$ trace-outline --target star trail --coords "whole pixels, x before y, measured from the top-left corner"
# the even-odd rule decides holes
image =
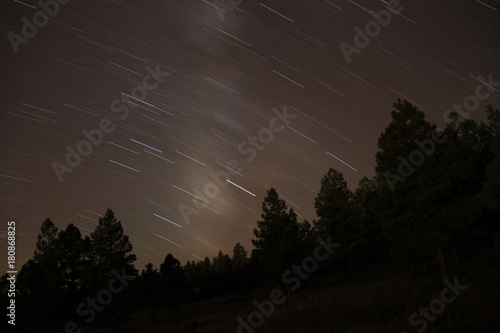
[[[32,256],[41,222],[49,216],[60,229],[72,222],[87,236],[108,207],[112,209],[130,237],[141,269],[148,261],[158,266],[168,252],[183,262],[214,256],[219,249],[228,254],[236,242],[251,250],[252,230],[260,216],[262,202],[268,188],[273,186],[303,220],[315,220],[314,199],[319,190],[321,178],[331,167],[342,172],[353,190],[363,176],[373,177],[378,136],[389,123],[392,103],[400,97],[417,105],[431,122],[444,126],[443,112],[474,92],[480,77],[500,81],[500,21],[498,1],[449,0],[377,1],[368,0],[256,1],[165,0],[123,1],[7,1],[1,2],[1,100],[0,187],[1,233],[6,233],[8,220],[15,220],[18,230],[18,263],[23,263]],[[481,101],[481,110],[488,104],[499,105],[500,91],[485,81],[493,90],[487,100]]]

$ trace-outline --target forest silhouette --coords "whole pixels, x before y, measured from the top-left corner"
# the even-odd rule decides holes
[[[497,319],[490,307],[500,308],[498,293],[500,248],[500,111],[487,107],[484,122],[461,118],[453,112],[450,121],[442,131],[426,120],[424,113],[407,101],[398,100],[393,104],[392,121],[378,139],[375,175],[372,179],[363,177],[354,191],[350,190],[342,173],[330,168],[323,177],[314,203],[317,219],[302,222],[274,188],[269,189],[262,205],[262,215],[254,230],[251,251],[237,242],[229,255],[219,251],[215,258],[187,262],[183,265],[169,252],[157,269],[151,262],[139,271],[134,265],[133,247],[120,222],[111,209],[107,210],[90,236],[84,237],[73,223],[60,231],[48,217],[42,222],[33,257],[23,265],[17,277],[17,329],[24,332],[83,332],[107,328],[111,331],[134,331],[126,328],[133,313],[143,313],[150,325],[164,324],[166,314],[173,323],[180,314],[196,320],[197,313],[186,314],[190,304],[232,294],[247,297],[248,306],[238,312],[244,319],[252,309],[252,292],[261,289],[277,288],[296,302],[301,291],[312,290],[324,295],[332,285],[350,290],[370,280],[387,281],[400,277],[409,287],[419,281],[433,281],[423,287],[422,294],[401,296],[393,307],[402,307],[392,313],[380,304],[382,314],[368,315],[375,310],[360,305],[356,317],[366,317],[367,323],[399,331],[408,328],[408,315],[430,301],[442,287],[444,280],[467,279],[468,287],[456,304],[447,305],[446,312],[436,322],[439,332],[494,331]],[[312,254],[319,238],[340,245],[293,291],[283,277],[285,272]],[[216,332],[197,326],[177,326],[177,332]],[[2,298],[5,302],[8,283],[6,274],[1,278]],[[227,315],[227,326],[235,330],[238,323],[235,315]],[[345,323],[334,332],[351,332],[348,322],[358,320],[344,318]],[[491,298],[474,301],[466,296],[468,292],[479,297],[490,294]],[[313,309],[304,300],[302,312],[312,316]],[[266,327],[267,332],[282,332],[280,328]],[[335,319],[325,319],[324,327],[330,327]],[[379,304],[391,301],[389,296]],[[294,330],[281,326],[284,332]],[[319,322],[316,332],[323,328]],[[395,322],[404,324],[391,326]]]

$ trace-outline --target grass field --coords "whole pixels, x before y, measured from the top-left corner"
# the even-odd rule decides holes
[[[487,332],[500,333],[500,273],[498,257],[481,260],[474,260],[463,266],[457,276],[458,283],[468,287],[453,302],[446,304],[443,312],[435,317],[424,331],[422,325],[410,326],[408,317],[414,312],[418,312],[420,307],[427,308],[432,300],[441,298],[441,290],[446,287],[436,271],[397,275],[384,268],[373,267],[362,273],[356,283],[346,281],[345,277],[338,275],[328,275],[320,286],[319,279],[311,279],[307,288],[300,288],[282,304],[276,307],[273,313],[267,317],[263,316],[263,323],[252,330],[255,332],[344,333],[418,332],[417,327],[423,332],[451,332],[456,333]],[[208,333],[237,332],[237,317],[248,318],[248,314],[258,309],[251,303],[255,300],[260,302],[269,298],[270,289],[259,289],[246,294],[236,294],[185,304],[176,316],[171,308],[162,308],[158,313],[156,323],[152,319],[152,313],[150,309],[131,314],[122,326],[122,332],[204,332]],[[110,322],[108,328],[89,327],[83,332],[97,332],[101,333],[118,332],[117,324]],[[243,328],[240,332],[252,332]]]

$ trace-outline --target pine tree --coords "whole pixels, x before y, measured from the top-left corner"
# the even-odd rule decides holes
[[[257,222],[257,228],[254,229],[254,234],[256,238],[251,241],[259,254],[252,255],[252,257],[259,257],[260,264],[267,276],[267,283],[275,283],[281,280],[281,275],[290,267],[292,263],[297,262],[304,254],[300,251],[304,241],[301,237],[303,225],[297,221],[297,216],[293,209],[287,207],[285,201],[280,199],[275,189],[273,188],[267,191],[267,195],[262,205],[263,212],[261,220]]]
[[[247,251],[245,249],[240,242],[236,243],[233,249],[233,255],[231,261],[232,268],[234,271],[238,271],[245,267],[248,263]]]
[[[212,263],[213,270],[215,279],[213,280],[216,284],[216,291],[220,294],[224,294],[230,292],[232,289],[234,284],[234,280],[232,276],[232,271],[231,258],[227,254],[223,254],[221,250],[219,250],[217,256],[213,258]]]
[[[393,253],[399,255],[410,266],[416,261],[432,257],[438,262],[443,280],[450,278],[450,263],[446,254],[464,242],[466,228],[473,226],[482,214],[478,197],[485,175],[485,166],[490,159],[491,136],[486,125],[476,123],[472,118],[460,121],[455,113],[450,116],[454,119],[437,138],[435,130],[436,126],[425,121],[423,113],[407,102],[394,104],[398,111],[393,112],[393,120],[379,139],[380,150],[377,154],[377,177],[379,188],[379,195],[377,199],[377,216],[382,222],[382,231],[391,243]],[[402,170],[403,158],[411,170],[404,180],[394,188],[391,179],[387,178],[387,172],[397,172]],[[387,181],[380,181],[385,177]]]
[[[335,242],[341,244],[341,246],[333,258],[344,258],[347,262],[351,276],[354,277],[354,269],[352,261],[352,254],[351,247],[355,234],[359,229],[357,224],[353,202],[353,194],[347,186],[347,182],[344,179],[343,174],[334,169],[330,169],[323,177],[321,181],[321,188],[315,200],[316,213],[319,219],[315,222],[315,226],[316,233],[323,237],[330,237]]]
[[[34,253],[34,261],[41,261],[50,257],[54,258],[56,250],[55,249],[55,242],[58,233],[58,229],[50,219],[51,218],[47,218],[42,222],[41,229],[40,227],[41,233],[37,237],[36,249]]]
[[[363,177],[359,182],[358,187],[354,193],[353,198],[354,214],[359,228],[351,245],[351,250],[357,255],[361,255],[363,260],[368,262],[379,261],[384,261],[389,264],[388,250],[390,245],[387,239],[382,233],[382,227],[381,222],[377,217],[375,213],[375,206],[378,193],[378,188],[375,179],[370,179]]]
[[[233,275],[235,288],[240,291],[244,290],[250,287],[250,275],[249,277],[250,269],[250,261],[247,256],[247,252],[243,246],[239,242],[234,245],[233,251],[233,255],[231,261],[231,268]]]
[[[90,238],[88,237],[82,238],[79,230],[74,224],[69,224],[66,229],[59,232],[58,237],[55,243],[58,260],[58,264],[63,276],[64,283],[63,287],[72,291],[79,289],[82,279],[85,274],[85,265],[90,245]]]
[[[163,286],[166,284],[162,280],[160,274],[157,269],[154,269],[152,263],[148,263],[138,278],[139,293],[135,299],[141,300],[145,300],[144,304],[151,306],[153,319],[154,323],[157,319],[157,309],[160,307],[165,296]]]
[[[40,229],[41,231],[37,238],[36,249],[33,257],[34,263],[40,267],[42,274],[42,279],[45,285],[44,289],[48,292],[52,291],[57,294],[60,292],[60,287],[63,283],[63,275],[61,269],[60,269],[57,244],[58,229],[49,217],[43,221]]]
[[[167,287],[168,293],[172,295],[176,290],[179,290],[184,287],[185,281],[185,274],[180,262],[173,255],[169,253],[165,258],[163,263],[160,266],[160,273],[162,278],[165,282]]]
[[[103,217],[99,218],[98,225],[90,235],[91,242],[89,250],[89,272],[87,282],[91,287],[100,288],[107,283],[113,277],[112,272],[114,270],[121,272],[123,268],[129,275],[136,275],[137,273],[132,263],[136,260],[136,255],[131,253],[133,248],[128,236],[124,234],[123,228],[121,222],[116,219],[112,209],[107,209]]]

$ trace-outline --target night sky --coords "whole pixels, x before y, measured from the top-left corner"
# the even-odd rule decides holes
[[[364,31],[367,23],[375,20],[371,13],[386,10],[391,1],[295,1],[291,0],[233,1],[224,12],[203,0],[68,1],[33,37],[17,44],[17,54],[8,36],[12,32],[23,38],[23,16],[30,22],[42,8],[34,0],[0,2],[1,54],[0,230],[5,233],[9,219],[17,222],[17,264],[22,264],[32,256],[42,220],[49,216],[60,229],[73,222],[84,235],[89,235],[107,208],[111,208],[131,239],[137,257],[136,268],[142,269],[149,261],[158,267],[168,252],[183,262],[216,256],[218,249],[230,254],[235,243],[241,242],[248,251],[266,191],[273,186],[302,219],[315,220],[314,201],[323,175],[332,167],[343,173],[353,191],[362,177],[373,177],[378,138],[390,121],[390,113],[397,98],[407,99],[424,111],[428,120],[444,127],[443,112],[473,93],[481,77],[500,81],[500,0],[401,1],[390,13],[390,22],[348,61],[339,45],[344,42],[354,46],[355,26]],[[105,123],[102,140],[71,172],[63,172],[61,183],[52,165],[66,165],[67,146],[76,150],[80,141],[87,140],[82,131],[99,130],[101,121]],[[500,106],[498,90],[480,105],[474,119],[484,119],[485,105]],[[204,206],[192,202],[204,189],[220,192]],[[217,186],[210,174],[230,175]],[[228,163],[238,163],[240,173],[229,173]],[[183,218],[181,207],[199,212]],[[287,112],[286,126],[276,117]],[[252,137],[260,137],[260,141],[252,149]],[[81,151],[88,152],[88,145],[81,144]],[[5,266],[6,256],[1,255],[1,265]]]

